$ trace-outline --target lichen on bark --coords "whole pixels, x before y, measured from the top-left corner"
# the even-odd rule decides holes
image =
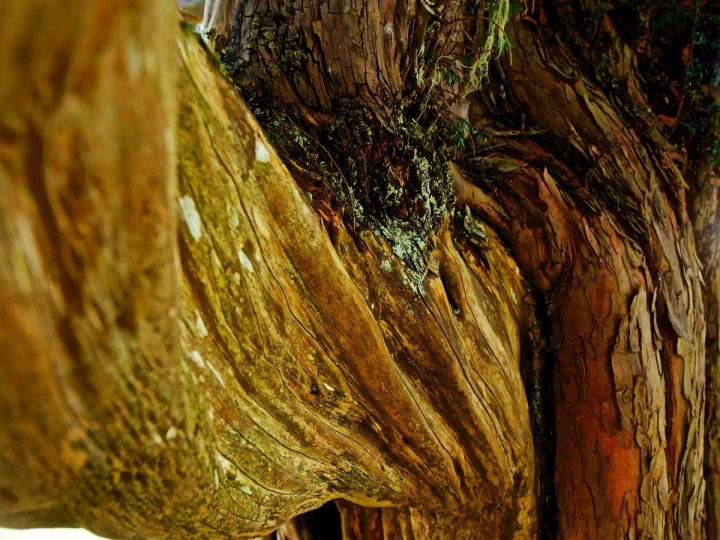
[[[6,360],[0,366],[0,521],[12,525],[81,525],[114,537],[193,538],[249,536],[300,525],[292,517],[339,497],[345,538],[528,538],[561,536],[565,538],[701,537],[706,510],[709,536],[717,532],[717,253],[712,240],[717,221],[717,178],[689,152],[691,139],[673,136],[668,104],[649,104],[634,61],[647,55],[640,38],[658,36],[633,15],[650,9],[647,3],[571,4],[543,0],[507,23],[514,57],[493,58],[486,85],[462,104],[453,71],[458,57],[439,55],[449,27],[476,45],[479,20],[455,19],[445,28],[426,2],[209,2],[204,24],[212,43],[249,56],[231,80],[191,32],[176,33],[167,4],[121,3],[9,3],[0,22],[0,336]],[[441,101],[487,138],[470,153],[451,147],[435,118]],[[239,97],[236,86],[245,91],[268,130],[263,132]],[[675,34],[667,42],[681,65],[686,56]],[[703,415],[709,399],[707,437]]]

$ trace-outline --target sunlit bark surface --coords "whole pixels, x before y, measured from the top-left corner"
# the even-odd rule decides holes
[[[561,536],[569,538],[610,538],[618,535],[700,537],[703,529],[704,503],[703,458],[705,371],[705,328],[700,268],[686,201],[688,186],[680,170],[682,157],[668,141],[660,121],[649,110],[630,59],[635,52],[621,40],[609,18],[600,30],[611,42],[612,74],[625,88],[622,99],[610,94],[578,69],[593,53],[578,53],[558,40],[548,22],[549,3],[526,17],[513,19],[506,28],[514,51],[497,66],[499,81],[490,80],[482,93],[468,97],[469,119],[493,127],[499,116],[512,117],[522,110],[522,129],[513,132],[496,128],[500,150],[489,156],[501,162],[502,180],[487,194],[472,167],[454,168],[460,206],[466,204],[508,242],[516,262],[545,302],[540,316],[550,319],[548,341],[554,359],[555,481]],[[284,2],[258,2],[239,7],[241,15],[227,28],[208,20],[207,35],[226,56],[240,86],[301,108],[319,124],[338,110],[337,100],[349,100],[375,110],[389,124],[397,110],[386,103],[408,103],[410,82],[419,75],[434,12],[420,3],[384,4],[306,2],[292,13]],[[292,38],[300,51],[289,64],[285,44]],[[478,29],[466,25],[465,41]]]
[[[322,500],[339,495],[370,505],[418,503],[473,521],[484,515],[488,536],[499,526],[531,533],[534,522],[534,457],[528,410],[519,369],[519,333],[526,290],[518,269],[491,231],[482,265],[470,245],[453,243],[445,227],[438,232],[433,271],[415,292],[383,239],[364,233],[366,252],[362,254],[341,226],[326,231],[226,82],[213,75],[204,53],[191,38],[183,50],[184,63],[178,131],[179,198],[186,222],[181,225],[180,256],[183,271],[181,344],[186,351],[188,371],[202,396],[212,396],[208,412],[225,488],[235,494],[244,514],[272,526]]]
[[[153,110],[171,95],[171,37],[121,25],[132,17],[118,7],[103,24],[92,20],[93,10],[83,6],[91,28],[104,28],[96,48],[110,56],[108,66],[92,64],[98,75],[78,77],[84,88],[58,96],[33,120],[20,108],[16,124],[4,124],[8,148],[3,163],[4,236],[3,337],[11,360],[3,365],[3,412],[11,420],[3,432],[3,524],[21,526],[43,523],[81,525],[115,537],[231,536],[274,529],[289,517],[338,496],[371,505],[419,505],[438,512],[462,534],[533,536],[536,525],[534,456],[528,409],[519,370],[519,336],[527,285],[495,234],[487,230],[482,263],[468,242],[453,242],[445,225],[438,233],[431,272],[421,287],[413,290],[384,240],[364,232],[366,251],[362,254],[342,227],[326,231],[238,98],[192,34],[180,36],[176,137],[178,186],[174,184],[169,112],[154,125],[143,115],[125,114],[124,107]],[[102,76],[123,87],[126,100],[113,98]],[[56,481],[47,487],[49,464],[60,455]],[[53,122],[61,103],[77,115]],[[173,237],[173,215],[180,215],[177,242]],[[58,53],[83,61],[69,46]],[[118,167],[103,173],[95,164]],[[99,101],[100,112],[85,109]],[[2,102],[18,106],[14,95]]]
[[[717,314],[716,186],[695,193],[691,222],[684,160],[646,104],[628,59],[634,54],[604,21],[628,95],[620,101],[577,67],[585,60],[556,38],[547,18],[548,1],[511,18],[506,28],[513,52],[496,61],[484,90],[462,99],[459,87],[435,88],[454,99],[453,111],[493,134],[498,144],[476,160],[440,160],[436,185],[425,186],[419,161],[403,166],[415,143],[398,143],[399,115],[420,90],[421,51],[432,22],[430,7],[420,2],[306,3],[209,1],[205,6],[203,27],[209,46],[225,60],[230,76],[188,26],[182,29],[172,3],[136,2],[14,2],[0,20],[0,345],[0,525],[15,527],[81,526],[113,538],[240,538],[277,532],[277,538],[316,539],[310,517],[290,518],[338,498],[344,539],[605,538],[700,538],[717,534],[718,430],[714,385],[708,395],[708,438],[705,434],[705,364],[712,384],[718,375]],[[328,198],[312,198],[313,162],[275,149],[239,96],[237,87],[281,111],[293,110],[313,138],[348,110],[371,110],[377,131],[357,161],[370,178],[383,148],[406,196],[392,211],[358,221]],[[482,45],[483,29],[464,23],[439,37]],[[412,257],[401,251],[390,226],[419,231]],[[438,196],[431,211],[418,202],[425,187]],[[356,193],[359,205],[379,204],[370,190]],[[341,170],[347,156],[334,155],[333,164]],[[493,181],[481,180],[493,163]]]

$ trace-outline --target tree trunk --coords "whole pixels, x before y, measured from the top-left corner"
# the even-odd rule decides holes
[[[700,137],[681,133],[646,83],[650,74],[671,77],[688,66],[695,42],[679,32],[660,42],[659,14],[690,8],[540,2],[511,15],[507,1],[462,5],[420,2],[206,2],[202,32],[227,71],[167,2],[12,2],[0,23],[0,332],[5,359],[0,370],[0,524],[13,527],[81,526],[113,538],[232,538],[274,533],[277,538],[325,539],[310,510],[337,498],[343,539],[588,538],[715,538],[720,517],[716,399],[718,311],[716,180]],[[658,68],[648,44],[678,55],[681,67]],[[707,113],[699,94],[678,103],[675,116]],[[489,50],[508,41],[513,46],[500,56]],[[239,97],[240,89],[262,128]]]

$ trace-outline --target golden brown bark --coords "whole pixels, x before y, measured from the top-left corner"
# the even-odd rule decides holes
[[[708,538],[717,532],[717,314],[717,255],[709,235],[716,221],[715,189],[696,192],[694,224],[688,215],[686,172],[661,123],[648,109],[632,69],[617,69],[635,113],[579,67],[581,55],[555,38],[544,8],[513,18],[506,29],[514,54],[494,63],[495,79],[465,101],[460,86],[423,82],[421,49],[428,38],[482,43],[478,22],[432,31],[432,6],[422,2],[307,2],[291,13],[283,2],[245,3],[215,0],[205,6],[204,31],[233,72],[232,82],[189,28],[179,31],[173,6],[159,2],[11,3],[0,22],[0,338],[4,355],[0,376],[0,524],[7,526],[82,526],[114,538],[229,538],[270,534],[313,539],[310,518],[293,517],[338,497],[344,539],[536,538],[540,532],[565,538],[702,538],[705,482],[709,482]],[[406,142],[399,126],[419,104],[445,98],[498,141],[481,155],[452,164],[418,135]],[[342,178],[365,211],[381,204],[377,187],[405,189],[403,201],[362,221],[330,196],[309,202],[303,189],[315,188],[317,151],[343,176],[345,149],[370,179],[364,186]],[[237,94],[235,83],[296,116],[290,121],[308,155],[278,154]],[[341,133],[349,138],[331,147],[319,139],[341,115],[361,110]],[[620,59],[633,56],[606,18],[603,27]],[[396,225],[415,242],[411,257],[389,230]],[[705,434],[705,358],[709,364],[708,438]],[[549,525],[557,494],[558,530]],[[350,136],[358,125],[378,132]],[[553,390],[541,387],[552,368]],[[545,406],[554,406],[554,419],[543,418]]]
[[[469,102],[470,118],[482,125],[492,124],[492,114],[509,116],[518,108],[523,111],[521,128],[498,145],[512,158],[503,155],[504,180],[489,194],[461,179],[481,176],[474,168],[455,169],[461,202],[469,204],[509,242],[518,264],[545,299],[551,323],[550,345],[555,357],[556,488],[561,535],[570,538],[602,538],[629,535],[701,537],[704,508],[703,460],[705,379],[705,326],[699,262],[686,201],[688,185],[679,168],[682,158],[670,142],[661,116],[652,115],[632,63],[634,52],[615,26],[619,19],[606,17],[595,31],[616,61],[601,74],[620,90],[615,94],[581,69],[580,62],[598,65],[597,52],[579,53],[552,36],[566,19],[550,28],[546,9],[560,9],[547,2],[535,14],[511,22],[507,31],[514,45],[514,61],[496,65],[498,80]],[[294,15],[283,12],[282,3],[249,4],[233,25],[211,29],[241,86],[299,107],[322,123],[338,111],[338,98],[374,109],[387,123],[411,101],[414,78],[418,78],[432,9],[410,1],[392,9],[363,2],[326,7],[308,1]],[[301,46],[295,63],[288,65],[284,44],[291,34]],[[282,22],[266,24],[277,42],[255,31],[260,17]],[[379,14],[397,42],[376,32]],[[368,62],[368,58],[389,58],[400,49],[401,62]],[[524,135],[526,123],[537,133],[548,133],[541,141]],[[343,56],[336,69],[323,70],[335,54]],[[369,14],[358,26],[352,22],[359,12]],[[547,145],[565,148],[558,156],[547,149]],[[318,95],[304,90],[331,88]],[[391,103],[377,106],[378,95]],[[322,39],[330,33],[334,47]],[[502,140],[503,131],[490,132]],[[593,6],[581,6],[590,15]]]
[[[171,138],[172,33],[158,34],[133,25],[139,4],[103,8],[79,4],[73,9],[89,22],[57,28],[72,38],[63,49],[49,33],[47,52],[78,62],[38,80],[58,94],[32,121],[3,124],[4,139],[13,145],[4,155],[7,228],[2,240],[12,257],[4,261],[3,341],[11,352],[3,368],[3,408],[10,421],[3,430],[3,525],[80,525],[113,537],[222,537],[270,531],[291,516],[338,495],[364,504],[417,504],[441,511],[457,531],[463,522],[481,522],[477,534],[533,537],[536,526],[533,440],[520,373],[519,337],[527,288],[496,235],[487,230],[482,263],[466,241],[452,241],[446,226],[438,235],[432,268],[421,289],[413,290],[386,242],[365,232],[363,253],[341,226],[328,235],[227,81],[189,32],[180,39],[176,143]],[[40,99],[4,99],[3,120],[12,105],[24,121]],[[57,104],[67,103],[76,116],[60,116],[62,132],[52,132]],[[43,76],[41,54],[26,64],[29,78]],[[173,18],[161,9],[141,14],[146,24]],[[49,468],[60,455],[56,485],[45,486]],[[171,169],[176,146],[179,184],[176,188]],[[17,36],[46,30],[24,25]],[[176,244],[172,215],[181,215]],[[107,58],[107,64],[90,61],[90,54]],[[29,6],[51,17],[50,7]],[[47,150],[65,141],[56,153]]]
[[[183,303],[181,313],[187,314],[181,341],[192,360],[202,395],[214,395],[224,414],[214,414],[216,445],[225,456],[237,455],[231,474],[252,478],[268,504],[251,511],[265,513],[269,506],[282,511],[275,524],[325,498],[341,495],[360,503],[405,504],[419,501],[468,521],[484,515],[488,533],[500,523],[516,523],[520,534],[532,535],[534,524],[534,462],[527,407],[519,371],[519,326],[523,317],[521,299],[527,293],[518,272],[494,235],[488,231],[486,261],[481,267],[469,246],[454,246],[446,229],[440,233],[433,258],[435,271],[426,278],[422,290],[414,291],[384,240],[363,233],[366,249],[363,254],[341,226],[326,232],[226,82],[208,83],[209,66],[196,48],[184,48],[188,84],[181,84],[182,103],[179,122],[180,200],[193,200],[203,226],[194,237],[190,226],[182,227]],[[221,111],[227,119],[215,125],[207,120]],[[237,138],[227,136],[229,125],[238,130]]]
[[[174,267],[174,222],[170,202],[174,191],[173,94],[175,71],[171,63],[174,31],[156,28],[157,20],[174,20],[174,9],[166,4],[79,2],[74,5],[32,1],[8,3],[1,21],[0,148],[0,244],[0,340],[3,350],[0,398],[0,494],[2,521],[5,526],[83,525],[110,536],[134,528],[138,522],[152,522],[151,530],[172,530],[169,515],[188,515],[183,499],[163,500],[168,489],[157,473],[168,457],[161,436],[184,416],[175,333],[177,292]],[[196,456],[180,452],[172,470],[182,473]],[[175,482],[175,471],[166,479]]]

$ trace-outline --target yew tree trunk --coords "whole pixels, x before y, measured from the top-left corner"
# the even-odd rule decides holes
[[[720,373],[717,180],[712,146],[719,123],[713,41],[718,39],[717,6],[711,3],[575,2],[545,0],[534,3],[331,0],[207,0],[200,27],[197,4],[189,2],[182,19],[173,2],[10,1],[0,19],[0,422],[0,526],[78,526],[114,538],[277,538],[310,539],[663,538],[716,538],[720,516],[720,431],[716,381]],[[310,511],[335,499],[341,521],[333,534]]]

